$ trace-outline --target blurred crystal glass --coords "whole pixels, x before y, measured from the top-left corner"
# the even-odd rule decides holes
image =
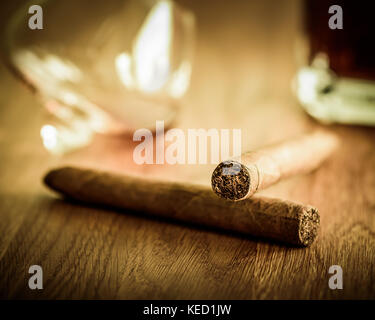
[[[40,129],[44,145],[51,153],[62,153],[88,144],[95,132],[112,134],[142,128],[154,129],[156,120],[164,120],[166,124],[173,120],[178,108],[178,101],[186,91],[189,85],[191,69],[194,31],[194,17],[190,12],[173,2],[166,0],[49,0],[30,2],[16,12],[7,25],[5,38],[6,60],[11,69],[39,95],[48,113],[48,122]],[[29,29],[28,22],[32,15],[28,12],[30,5],[41,5],[43,12],[43,29]]]

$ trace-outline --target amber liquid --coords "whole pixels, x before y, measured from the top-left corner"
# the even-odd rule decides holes
[[[305,0],[305,25],[310,45],[310,63],[318,53],[324,53],[328,56],[330,69],[334,71],[338,76],[371,80],[375,80],[375,5],[375,1],[351,0],[337,0],[333,1],[325,0]],[[330,5],[340,5],[343,10],[343,29],[339,29],[331,30],[328,24],[329,18],[333,15],[328,12]]]

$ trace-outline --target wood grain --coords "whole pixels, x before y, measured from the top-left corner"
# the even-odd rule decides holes
[[[70,164],[107,169],[152,177],[209,184],[213,167],[209,165],[186,166],[135,166],[132,161],[133,142],[127,137],[97,137],[93,145],[81,151],[59,158],[49,155],[40,144],[39,131],[44,115],[41,104],[1,64],[0,73],[0,298],[53,299],[191,299],[375,299],[375,128],[330,126],[344,141],[338,153],[312,174],[289,179],[263,191],[263,195],[284,198],[316,206],[321,214],[321,233],[314,245],[306,249],[299,249],[230,234],[153,219],[138,217],[129,212],[119,212],[62,201],[41,185],[41,177],[53,166]],[[294,40],[299,34],[298,19],[299,1],[268,1],[214,1],[183,1],[197,14],[198,30],[195,62],[191,88],[184,99],[176,126],[183,128],[241,128],[243,133],[243,149],[255,148],[321,126],[302,112],[290,91],[290,82],[297,67],[294,57]],[[28,287],[28,267],[33,264],[42,265],[44,273],[44,289],[31,291]],[[328,286],[330,265],[341,265],[345,281],[343,290],[330,290]]]

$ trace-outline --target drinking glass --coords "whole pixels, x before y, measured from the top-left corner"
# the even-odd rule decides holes
[[[176,115],[179,100],[188,88],[191,74],[194,30],[194,16],[190,11],[169,0],[51,0],[33,1],[18,9],[6,27],[4,42],[6,63],[40,98],[47,111],[46,123],[41,129],[41,135],[44,145],[49,152],[60,154],[87,145],[92,139],[94,133],[112,134],[142,128],[154,129],[156,120],[163,120],[167,125]],[[42,29],[30,29],[29,22],[35,5],[39,5],[43,12]]]

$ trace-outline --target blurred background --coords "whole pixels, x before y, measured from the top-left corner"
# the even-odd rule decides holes
[[[242,150],[248,149],[305,131],[311,121],[300,108],[292,92],[292,80],[303,61],[296,53],[303,30],[301,26],[302,1],[286,1],[275,3],[271,1],[236,1],[230,5],[222,0],[214,4],[176,1],[196,19],[193,28],[194,40],[188,39],[176,26],[174,42],[186,42],[182,51],[194,51],[185,58],[191,65],[190,84],[178,98],[171,102],[165,93],[150,98],[144,105],[132,104],[132,98],[120,96],[125,105],[122,109],[131,110],[124,114],[113,113],[116,119],[124,119],[128,132],[117,136],[100,135],[90,136],[91,130],[83,130],[82,149],[65,155],[49,157],[49,161],[81,162],[87,165],[101,166],[124,171],[155,171],[153,166],[139,168],[132,163],[132,146],[131,135],[136,128],[152,128],[154,120],[165,120],[167,126],[185,129],[190,128],[242,129]],[[98,45],[87,40],[99,33],[102,28],[87,31],[78,32],[72,28],[65,30],[66,15],[77,9],[77,1],[67,2],[62,6],[54,6],[54,0],[45,4],[44,20],[45,30],[30,30],[24,27],[30,13],[12,23],[14,31],[5,30],[7,34],[5,55],[10,66],[35,90],[36,96],[25,90],[19,98],[27,99],[27,103],[5,95],[12,93],[4,88],[4,112],[17,109],[17,120],[7,121],[4,116],[2,130],[14,138],[27,132],[27,137],[35,139],[33,151],[41,146],[38,136],[42,125],[60,123],[65,119],[56,119],[56,105],[62,105],[61,98],[46,85],[54,83],[54,76],[40,76],[41,70],[48,67],[35,58],[30,58],[24,51],[44,57],[57,53],[59,58],[70,57],[87,77],[80,84],[70,85],[81,90],[82,95],[95,101],[114,101],[112,105],[106,107],[104,103],[95,103],[105,110],[119,108],[114,97],[119,90],[126,91],[123,87],[117,91],[112,88],[120,85],[113,82],[101,84],[103,78],[119,78],[116,74],[92,71],[97,65],[104,64],[103,70],[109,70],[103,61],[107,59],[106,52],[92,50],[91,46]],[[186,179],[186,173],[201,181],[206,181],[209,176],[210,169],[178,166],[167,170],[179,170],[177,178]],[[118,21],[113,18],[108,22],[114,24],[105,35],[119,33],[116,39],[131,32],[125,19]],[[3,4],[2,14],[8,18],[23,2]],[[101,7],[95,3],[88,12],[82,10],[82,20],[86,15],[88,22]],[[2,81],[13,88],[15,80],[3,66],[2,77],[10,77]],[[163,111],[154,113],[157,105],[173,105],[173,115]],[[130,8],[129,16],[136,16],[137,10]],[[81,32],[85,41],[74,41]],[[74,139],[80,147],[80,135],[76,134]],[[100,91],[107,92],[101,97],[93,96]],[[47,53],[37,51],[43,44]],[[156,175],[165,175],[158,167]],[[85,124],[82,120],[77,126],[85,128]],[[103,148],[112,148],[117,151],[103,151]],[[66,48],[68,43],[72,48],[73,54]],[[147,95],[140,88],[140,96]],[[43,103],[49,111],[43,112]],[[5,27],[7,18],[1,20]],[[16,123],[23,130],[15,129]],[[84,89],[82,83],[90,83]],[[11,107],[8,103],[14,103],[17,107]],[[58,29],[49,25],[59,25]],[[35,125],[29,129],[25,125]],[[113,1],[116,5],[122,1]],[[53,8],[48,10],[50,2]],[[127,37],[134,38],[134,33]],[[48,155],[41,149],[42,154]]]

